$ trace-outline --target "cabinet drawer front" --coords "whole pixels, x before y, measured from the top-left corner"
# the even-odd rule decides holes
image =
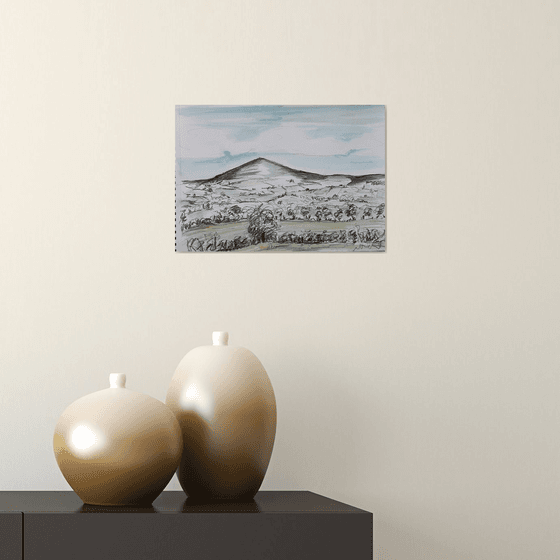
[[[202,514],[104,513],[55,514],[25,513],[25,560],[188,560],[317,560],[371,560],[373,545],[372,514],[342,514],[286,513],[264,514],[252,513]]]
[[[22,560],[22,542],[23,520],[23,516],[21,512],[0,512],[0,560]]]

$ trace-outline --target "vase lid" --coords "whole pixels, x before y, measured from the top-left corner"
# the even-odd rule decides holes
[[[212,335],[213,345],[216,346],[227,346],[228,344],[229,336],[228,332],[222,331],[214,331]]]
[[[111,388],[125,388],[126,382],[126,374],[122,373],[112,373],[109,375],[110,387]]]

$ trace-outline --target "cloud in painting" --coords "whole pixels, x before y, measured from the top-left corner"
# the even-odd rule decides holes
[[[202,165],[208,173],[224,171],[231,164],[243,163],[254,157],[269,157],[283,164],[321,173],[385,173],[385,113],[382,106],[179,106],[176,112],[177,125],[176,158],[180,161],[179,172],[182,176],[195,175]]]

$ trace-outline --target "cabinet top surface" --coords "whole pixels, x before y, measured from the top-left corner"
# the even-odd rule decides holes
[[[73,491],[1,491],[0,496],[0,512],[47,513],[165,513],[169,514],[192,513],[263,513],[312,513],[323,514],[336,513],[363,514],[368,512],[308,491],[259,491],[253,500],[246,502],[222,502],[200,503],[188,498],[182,491],[165,491],[156,499],[151,507],[123,507],[95,506],[84,504]]]

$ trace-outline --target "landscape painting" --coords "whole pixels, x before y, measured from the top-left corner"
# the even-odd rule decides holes
[[[384,252],[386,239],[385,182],[385,107],[381,105],[297,106],[277,105],[247,106],[176,106],[176,149],[175,192],[176,252]]]

